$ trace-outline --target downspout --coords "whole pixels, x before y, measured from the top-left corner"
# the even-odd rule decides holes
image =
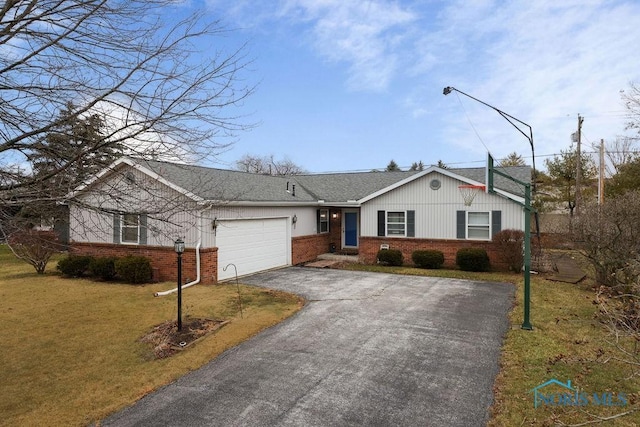
[[[182,289],[184,289],[199,283],[201,279],[201,269],[200,250],[202,242],[203,226],[202,228],[204,215],[201,214],[200,219],[199,236],[197,244],[195,249],[196,253],[196,264],[197,276],[195,280],[182,286]],[[158,292],[154,293],[154,297],[165,296],[178,291],[177,287],[166,291]]]

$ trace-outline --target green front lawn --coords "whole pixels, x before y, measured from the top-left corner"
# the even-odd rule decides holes
[[[15,259],[4,247],[0,246],[0,338],[4,344],[0,357],[0,425],[86,425],[130,404],[145,394],[204,364],[225,350],[296,312],[302,302],[296,297],[243,286],[244,320],[238,316],[236,286],[196,286],[184,291],[183,312],[189,316],[233,320],[227,326],[170,358],[154,360],[149,347],[138,340],[154,326],[175,318],[176,296],[155,298],[152,293],[174,286],[170,283],[140,286],[65,279],[56,274],[36,275],[31,267]],[[531,318],[535,331],[524,331],[519,328],[522,321],[522,275],[498,273],[475,273],[447,270],[426,270],[411,268],[350,265],[344,268],[514,283],[517,288],[517,297],[510,318],[512,327],[507,333],[502,351],[501,370],[496,381],[490,426],[550,425],[577,425],[635,410],[640,406],[640,383],[634,367],[616,360],[620,355],[611,344],[606,331],[594,316],[597,311],[590,282],[574,285],[548,281],[539,276],[532,276]],[[568,379],[583,392],[616,395],[624,392],[629,404],[615,407],[591,406],[534,407],[531,389],[553,378],[565,383]],[[622,426],[640,425],[640,411],[606,421],[605,425]],[[552,385],[551,392],[562,391]]]
[[[156,325],[176,318],[176,295],[154,298],[154,292],[174,287],[173,283],[140,286],[98,282],[82,279],[66,279],[54,273],[55,261],[49,264],[47,275],[36,275],[32,267],[15,259],[5,246],[0,246],[0,340],[2,347],[0,354],[0,425],[13,426],[22,425],[73,426],[95,422],[128,405],[153,390],[201,366],[229,348],[290,316],[301,307],[302,301],[296,296],[242,285],[244,318],[240,317],[237,304],[237,294],[235,285],[206,286],[198,285],[183,291],[183,315],[187,316],[216,319],[232,319],[228,325],[169,358],[155,360],[151,348],[138,340]]]

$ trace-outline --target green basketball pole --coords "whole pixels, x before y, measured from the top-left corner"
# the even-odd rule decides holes
[[[531,232],[530,228],[531,214],[534,210],[531,205],[531,184],[520,181],[505,174],[495,170],[493,166],[493,159],[489,152],[489,161],[487,167],[487,187],[490,192],[494,193],[493,182],[493,174],[495,173],[525,187],[525,203],[516,202],[525,208],[525,227],[524,258],[525,275],[524,280],[524,320],[522,325],[522,329],[527,330],[533,330],[532,326],[530,322],[530,280],[531,246]],[[482,104],[492,109],[498,113],[524,136],[529,142],[531,147],[534,176],[533,181],[535,190],[535,157],[533,135],[532,127],[528,124],[505,112],[494,106],[457,89],[451,86],[448,86],[443,89],[443,95],[448,95],[454,91]],[[523,127],[527,129],[528,133],[523,130]]]
[[[490,153],[488,153],[487,168],[488,168],[487,179],[487,188],[490,193],[495,193],[494,186],[494,174],[501,176],[524,187],[524,204],[522,204],[525,213],[524,224],[525,229],[524,246],[524,319],[521,328],[525,330],[534,330],[530,321],[530,277],[531,255],[531,214],[533,211],[531,204],[531,184],[516,179],[494,168],[494,160]]]

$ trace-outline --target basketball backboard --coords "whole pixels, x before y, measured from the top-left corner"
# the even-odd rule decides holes
[[[489,151],[487,155],[486,178],[486,193],[495,193],[494,186],[494,159]]]

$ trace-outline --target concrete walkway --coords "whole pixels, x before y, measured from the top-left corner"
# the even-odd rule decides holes
[[[147,396],[131,407],[103,421],[104,426],[446,426],[482,426],[486,424],[503,336],[508,328],[507,313],[512,304],[514,286],[507,284],[333,270],[292,267],[243,278],[243,282],[302,294],[309,302],[297,315],[226,352],[202,368]]]

